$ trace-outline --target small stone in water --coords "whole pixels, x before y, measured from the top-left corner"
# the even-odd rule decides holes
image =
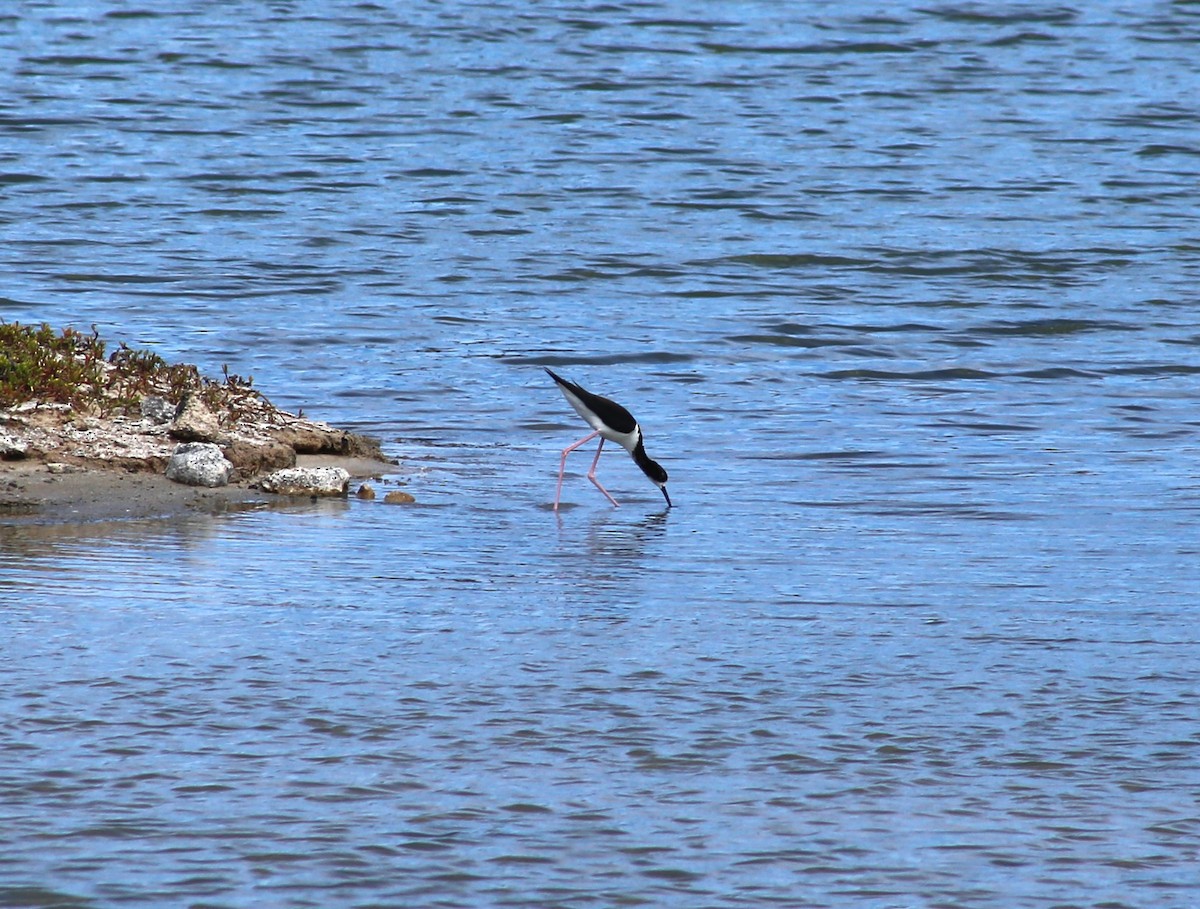
[[[283,495],[304,496],[328,496],[345,495],[348,491],[351,476],[345,469],[338,467],[312,467],[310,468],[289,468],[275,471],[263,478],[259,485],[265,491]]]

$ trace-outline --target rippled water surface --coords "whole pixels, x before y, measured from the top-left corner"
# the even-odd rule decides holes
[[[0,14],[0,319],[69,324],[254,381],[278,404],[382,437],[419,505],[405,509],[358,501],[182,520],[55,527],[9,519],[0,529],[0,906],[165,906],[1194,907],[1200,900],[1200,689],[1197,396],[1200,264],[1200,7],[1184,1],[1117,5],[785,3],[124,3],[12,4]],[[541,370],[546,364],[630,406],[671,477],[672,510],[620,450],[603,455],[599,475],[623,506],[614,510],[585,480],[588,454],[574,454],[559,515],[550,510],[560,449],[587,431]]]

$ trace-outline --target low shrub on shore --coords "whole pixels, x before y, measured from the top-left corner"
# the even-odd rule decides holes
[[[123,343],[106,358],[106,346],[94,326],[89,334],[67,327],[58,332],[45,322],[38,327],[0,321],[0,408],[9,408],[28,401],[65,404],[77,409],[107,414],[138,410],[142,398],[153,394],[175,403],[188,393],[198,394],[211,409],[240,411],[246,408],[259,410],[270,405],[252,386],[252,380],[225,373],[223,382],[206,379],[193,365],[171,364],[152,351],[131,348]]]

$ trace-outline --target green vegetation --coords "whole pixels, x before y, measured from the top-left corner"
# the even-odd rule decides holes
[[[29,401],[60,403],[106,415],[128,411],[137,412],[145,395],[157,395],[176,403],[188,392],[198,393],[211,409],[240,411],[248,405],[260,408],[266,401],[252,387],[252,380],[229,374],[227,368],[222,383],[204,378],[193,365],[170,365],[154,352],[130,348],[123,344],[106,359],[106,346],[94,326],[88,335],[67,327],[58,332],[45,323],[37,327],[0,322],[0,408],[11,407]]]

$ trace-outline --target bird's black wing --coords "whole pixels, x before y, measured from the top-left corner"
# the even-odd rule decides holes
[[[631,433],[637,425],[636,421],[629,411],[619,404],[607,398],[590,392],[575,383],[561,377],[545,366],[545,370],[555,382],[579,398],[581,402],[601,419],[606,426],[619,433]]]

